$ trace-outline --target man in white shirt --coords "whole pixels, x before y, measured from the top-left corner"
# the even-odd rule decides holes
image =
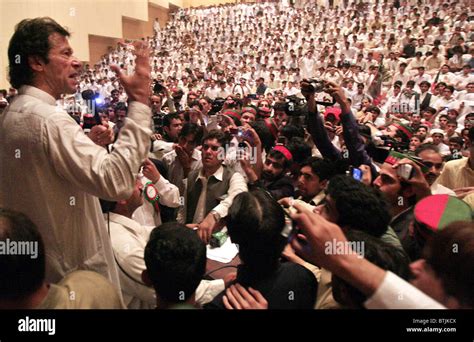
[[[143,189],[142,181],[137,180],[132,194],[127,200],[123,200],[116,202],[104,202],[104,210],[106,204],[111,212],[106,214],[106,218],[110,233],[115,260],[118,266],[122,292],[125,304],[128,309],[153,309],[156,305],[156,298],[154,289],[143,283],[142,277],[142,273],[146,268],[144,257],[145,248],[154,227],[146,227],[132,219],[132,215],[144,202],[142,194],[147,188]],[[196,301],[202,305],[208,303],[219,293],[224,289],[224,280],[206,281],[202,280],[196,291]]]
[[[226,82],[224,81],[220,81],[219,84],[219,88],[216,93],[216,98],[224,98],[224,99],[228,97],[228,96],[232,94],[232,92],[227,89],[226,86]]]
[[[411,78],[415,83],[417,85],[424,81],[429,82],[431,82],[431,76],[427,74],[425,74],[425,67],[422,67],[422,66],[418,68],[418,74],[414,76]]]
[[[241,78],[240,80],[240,84],[234,86],[233,90],[233,94],[240,94],[241,97],[239,98],[243,98],[252,92],[251,91],[250,87],[247,85],[247,81],[245,78]]]
[[[448,109],[456,109],[459,113],[460,102],[455,99],[453,95],[454,91],[454,87],[450,86],[446,86],[443,90],[443,97],[439,98],[433,105],[433,107],[438,110],[437,111],[438,115],[435,124],[438,124],[439,119],[438,119],[440,114],[446,114]]]
[[[205,92],[205,96],[206,96],[213,100],[216,98],[219,90],[216,85],[216,81],[211,79],[210,81],[210,85],[206,88]]]
[[[446,156],[450,154],[449,146],[443,143],[445,134],[443,130],[435,128],[431,130],[430,134],[431,134],[432,143],[438,148],[439,152],[442,156]]]
[[[153,157],[160,160],[164,154],[169,152],[173,150],[173,146],[176,144],[178,137],[183,125],[181,118],[177,113],[171,113],[164,116],[163,121],[163,139],[158,139],[152,142],[152,147]]]
[[[467,85],[470,83],[474,83],[474,74],[471,73],[471,69],[470,65],[464,65],[460,74],[460,75],[456,76],[455,80],[453,80],[454,85],[456,90],[462,90],[460,91],[467,89]]]
[[[181,203],[179,189],[175,185],[170,183],[161,173],[166,173],[166,168],[161,161],[146,159],[142,166],[141,173],[139,173],[138,178],[145,190],[148,190],[157,194],[155,198],[148,196],[146,192],[144,193],[146,201],[133,212],[132,218],[143,226],[153,227],[161,225],[163,221],[169,219],[166,215],[162,218],[161,211],[164,207],[160,207],[160,204],[169,208],[178,208]],[[153,187],[153,189],[149,189],[149,187]]]
[[[396,73],[393,78],[393,82],[394,84],[397,80],[398,81],[402,82],[402,86],[404,86],[409,79],[410,81],[411,76],[409,72],[406,72],[407,64],[408,63],[400,63],[399,66],[399,72]]]
[[[111,154],[104,148],[93,143],[83,132],[80,126],[65,112],[57,107],[55,102],[63,94],[74,93],[78,80],[81,64],[74,56],[67,39],[69,33],[52,19],[46,18],[24,19],[17,27],[9,48],[9,56],[23,55],[20,63],[14,59],[10,61],[10,80],[13,86],[20,89],[18,95],[0,119],[0,189],[0,206],[28,213],[41,232],[48,252],[46,263],[46,281],[57,282],[68,272],[75,269],[86,269],[95,271],[110,279],[119,290],[120,286],[109,237],[101,212],[98,197],[119,200],[129,197],[139,168],[149,149],[151,111],[148,105],[150,90],[150,68],[147,49],[142,42],[134,43],[136,58],[136,74],[126,77],[119,71],[119,77],[130,99],[128,117]],[[107,140],[108,129],[100,124],[92,129],[99,133],[99,140]],[[49,51],[43,56],[37,51],[49,41]]]
[[[314,69],[315,65],[315,61],[311,52],[308,52],[305,57],[304,57],[300,60],[301,70],[301,74],[302,78],[309,78],[313,77]]]
[[[443,158],[436,146],[428,144],[424,144],[419,147],[416,151],[416,155],[421,158],[422,162],[427,169],[427,170],[424,176],[430,186],[432,194],[447,194],[452,196],[456,196],[455,192],[448,188],[441,185],[442,184],[435,183],[437,178],[440,176],[443,168]]]
[[[201,143],[203,131],[201,127],[195,124],[187,123],[183,127],[178,138],[178,142],[175,146],[174,150],[167,153],[163,156],[163,161],[168,169],[168,178],[170,182],[178,187],[181,196],[185,196],[185,184],[184,182],[190,172],[202,168],[201,153],[202,152],[195,148]]]

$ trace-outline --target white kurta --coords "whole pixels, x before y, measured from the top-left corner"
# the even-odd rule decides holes
[[[121,270],[119,271],[124,301],[128,309],[151,309],[156,307],[156,297],[154,287],[149,287],[142,283],[141,274],[146,268],[144,257],[144,251],[152,230],[142,226],[137,222],[127,217],[114,213],[110,213],[110,232],[113,246],[117,260],[120,264]],[[202,280],[196,290],[195,296],[196,302],[202,305],[210,302],[216,296],[226,288],[222,279],[210,280]]]
[[[111,154],[105,149],[93,143],[83,132],[81,128],[67,113],[55,106],[55,99],[44,91],[30,86],[23,86],[9,108],[0,118],[0,206],[25,213],[37,225],[45,243],[46,255],[46,281],[57,282],[68,272],[78,269],[93,270],[105,276],[120,289],[118,275],[105,222],[102,215],[98,197],[113,200],[125,199],[130,197],[140,165],[149,151],[151,109],[136,101],[130,104],[129,115]]]
[[[383,281],[372,296],[367,299],[364,305],[367,309],[446,309],[445,307],[415,287],[396,275],[388,271],[387,271]]]

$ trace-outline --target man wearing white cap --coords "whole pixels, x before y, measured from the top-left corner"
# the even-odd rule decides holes
[[[443,130],[439,129],[432,129],[430,133],[433,143],[438,149],[440,154],[443,156],[449,155],[450,153],[449,146],[443,143],[444,138],[445,134]]]

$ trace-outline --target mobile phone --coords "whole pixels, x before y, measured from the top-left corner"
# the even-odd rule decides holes
[[[237,128],[230,128],[229,131],[231,135],[236,136],[238,135],[239,131],[239,129]]]
[[[281,235],[289,241],[293,238],[293,236],[297,234],[298,229],[297,229],[296,225],[290,216],[290,208],[283,208],[285,215],[285,224],[283,230],[281,231]]]
[[[361,169],[357,168],[352,168],[352,176],[355,180],[360,181],[362,180],[362,176],[363,174]]]
[[[251,134],[249,130],[245,131],[244,131],[242,136],[244,140],[248,141],[253,147],[254,144],[254,139],[252,134]]]
[[[407,180],[411,179],[413,177],[414,173],[413,166],[409,164],[402,164],[397,167],[397,175],[401,177],[402,179]]]

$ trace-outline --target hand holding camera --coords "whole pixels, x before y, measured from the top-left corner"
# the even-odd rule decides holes
[[[314,97],[314,96],[316,92],[314,86],[306,79],[305,79],[300,83],[301,91],[302,95],[306,98],[307,101],[309,101],[309,98]]]
[[[319,93],[324,91],[326,87],[326,81],[322,80],[310,79],[306,79],[301,82],[301,86],[302,92],[304,91],[310,93]]]
[[[335,83],[327,81],[326,83],[325,81],[326,88],[325,86],[325,91],[332,96],[332,97],[341,107],[341,108],[346,105],[350,107],[347,99],[343,90],[340,86],[335,84]]]
[[[397,167],[397,175],[401,178],[406,181],[410,180],[413,176],[414,174],[414,170],[412,165],[408,164],[402,164]]]
[[[431,195],[431,190],[429,185],[425,178],[421,169],[419,165],[413,161],[407,158],[404,158],[392,166],[392,168],[397,169],[397,175],[405,182],[411,185],[416,196],[418,201],[430,195]]]

